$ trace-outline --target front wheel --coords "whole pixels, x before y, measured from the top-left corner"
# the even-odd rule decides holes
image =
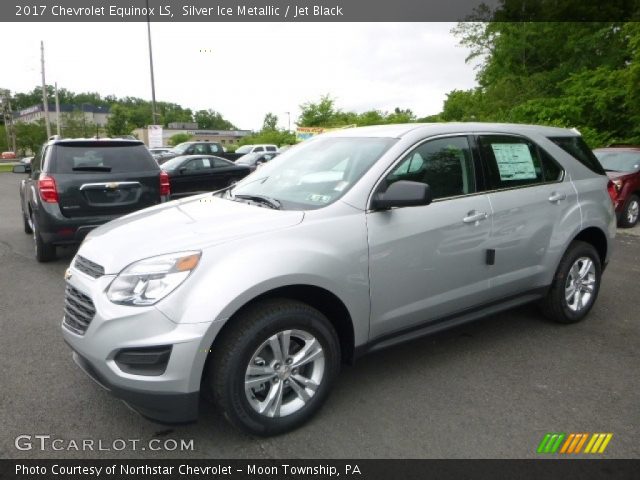
[[[581,241],[575,241],[568,248],[558,267],[553,283],[547,295],[541,303],[543,313],[552,320],[563,324],[575,323],[583,319],[591,309],[598,295],[601,279],[601,261],[598,253],[592,245]]]
[[[279,434],[296,428],[312,417],[326,399],[340,367],[340,350],[338,338],[332,325],[322,313],[304,303],[283,299],[261,302],[249,308],[230,320],[233,324],[219,336],[213,346],[204,383],[215,403],[231,423],[250,433],[263,436]]]

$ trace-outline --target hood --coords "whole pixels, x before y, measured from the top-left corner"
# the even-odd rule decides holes
[[[208,247],[233,240],[297,225],[304,219],[304,213],[299,211],[286,211],[270,209],[214,197],[210,193],[170,202],[136,212],[108,223],[92,231],[83,243],[78,252],[82,256],[103,266],[106,274],[115,274],[134,261],[162,254],[189,250],[204,249]]]

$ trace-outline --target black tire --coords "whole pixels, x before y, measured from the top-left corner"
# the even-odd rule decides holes
[[[638,220],[638,209],[640,206],[640,200],[638,196],[632,193],[628,198],[622,211],[620,217],[618,224],[621,228],[632,228],[637,224]]]
[[[31,234],[34,232],[33,231],[29,222],[28,216],[23,212],[22,215],[23,219],[23,223],[24,233],[27,234]]]
[[[317,310],[301,302],[285,299],[273,299],[254,304],[245,309],[233,318],[214,344],[208,362],[203,387],[216,406],[232,424],[249,433],[261,436],[276,435],[297,428],[312,417],[326,400],[340,368],[340,344],[334,328],[324,315]],[[254,356],[268,339],[280,332],[289,330],[303,331],[312,335],[321,345],[324,355],[323,373],[314,394],[296,411],[285,416],[269,417],[253,409],[245,392],[245,374]],[[282,380],[282,387],[289,397],[295,399],[294,390],[285,386],[290,380]],[[270,391],[272,385],[268,380],[266,384]]]
[[[581,241],[573,241],[566,251],[558,267],[550,290],[540,304],[543,314],[549,319],[562,324],[570,324],[578,322],[584,318],[589,312],[597,298],[600,286],[602,269],[599,254],[591,244]],[[572,276],[570,272],[572,267],[583,258],[587,258],[593,263],[593,288],[587,301],[577,310],[572,309],[566,297],[566,290],[569,286]]]
[[[51,261],[56,258],[56,248],[54,245],[44,242],[39,232],[37,222],[33,213],[32,212],[31,217],[33,228],[33,235],[35,247],[35,256],[37,261],[42,263]]]

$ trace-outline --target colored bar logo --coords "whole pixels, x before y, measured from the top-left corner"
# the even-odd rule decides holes
[[[562,433],[547,433],[543,438],[537,449],[537,453],[542,454],[577,454],[581,453],[590,454],[603,454],[613,436],[613,433],[572,433],[568,434]]]

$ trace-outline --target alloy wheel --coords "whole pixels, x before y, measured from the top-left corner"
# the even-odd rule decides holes
[[[632,200],[627,209],[627,221],[630,225],[634,225],[636,222],[638,218],[640,207],[639,202],[636,200]]]
[[[261,344],[252,356],[245,373],[245,393],[250,406],[258,413],[267,417],[282,417],[293,414],[305,406],[314,395],[323,379],[325,368],[325,355],[321,343],[309,332],[297,330],[284,330],[273,335]]]
[[[579,312],[585,308],[589,303],[594,293],[596,285],[596,269],[592,260],[588,257],[579,257],[573,264],[569,271],[565,287],[565,298],[569,309],[574,312]]]

